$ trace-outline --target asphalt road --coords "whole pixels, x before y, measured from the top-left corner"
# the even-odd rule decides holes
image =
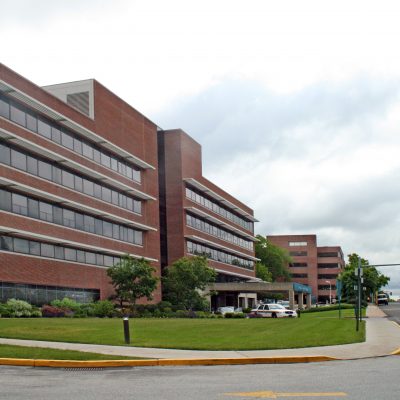
[[[147,367],[126,369],[80,370],[49,369],[21,367],[0,367],[0,399],[25,400],[53,399],[62,400],[80,399],[113,400],[128,399],[149,400],[160,399],[164,400],[177,399],[208,399],[227,400],[259,398],[318,399],[357,399],[361,400],[376,399],[399,399],[400,356],[389,356],[381,358],[306,364],[267,365],[193,367]]]
[[[394,321],[400,324],[400,302],[391,302],[386,306],[380,306],[379,308],[388,315],[389,319]]]

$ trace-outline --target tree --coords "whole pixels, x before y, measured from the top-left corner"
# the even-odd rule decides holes
[[[163,288],[164,300],[170,301],[173,305],[181,305],[187,310],[200,309],[204,309],[205,296],[200,294],[206,287],[210,283],[214,282],[217,274],[212,268],[208,267],[207,257],[201,256],[194,256],[192,257],[184,257],[178,260],[165,269],[165,275],[162,280],[163,284]]]
[[[107,275],[111,278],[111,282],[115,289],[116,297],[119,301],[122,309],[124,302],[128,302],[131,309],[135,312],[136,302],[139,298],[146,297],[148,301],[152,299],[152,294],[157,286],[158,279],[152,274],[156,271],[147,260],[134,258],[128,255],[122,257],[120,262],[107,270]]]
[[[260,262],[257,262],[255,266],[255,269],[256,277],[262,279],[263,281],[270,282],[272,281],[272,275],[270,271],[269,273],[268,267]]]
[[[264,237],[260,235],[256,235],[258,240],[255,244],[255,249],[256,257],[260,259],[260,263],[267,267],[268,270],[272,277],[272,281],[290,281],[290,274],[288,269],[288,265],[293,261],[290,256],[286,250],[278,246],[271,243]]]
[[[382,274],[374,267],[369,265],[369,261],[365,259],[361,258],[361,264],[363,271],[363,277],[364,281],[363,285],[366,289],[362,295],[370,298],[383,287],[388,284],[390,278]],[[354,287],[357,285],[357,277],[355,272],[358,267],[358,261],[359,257],[357,253],[348,254],[348,261],[343,272],[342,272],[338,278],[342,281],[343,291],[343,297],[348,302],[353,302],[356,296]]]

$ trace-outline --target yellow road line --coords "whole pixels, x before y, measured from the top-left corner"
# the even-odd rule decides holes
[[[287,392],[259,391],[260,392],[241,392],[225,393],[224,395],[228,396],[247,397],[268,398],[275,399],[279,397],[344,397],[348,394],[344,392],[296,392],[292,393]]]

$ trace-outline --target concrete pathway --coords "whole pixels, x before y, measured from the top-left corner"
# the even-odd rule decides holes
[[[56,348],[66,350],[73,350],[112,355],[161,359],[187,359],[210,358],[235,358],[311,356],[325,356],[343,359],[350,359],[374,357],[388,355],[400,348],[400,326],[386,318],[386,314],[374,305],[369,305],[367,309],[367,316],[366,321],[367,327],[366,342],[353,344],[295,349],[271,350],[229,351],[204,351],[184,350],[115,346],[54,342],[8,339],[0,338],[0,344],[7,344],[34,347]]]

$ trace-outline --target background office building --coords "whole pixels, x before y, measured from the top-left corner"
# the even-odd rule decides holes
[[[183,256],[200,255],[206,255],[209,260],[209,265],[218,272],[217,282],[230,282],[247,281],[255,277],[255,270],[254,225],[255,219],[251,209],[202,176],[202,163],[201,146],[182,130],[159,131],[160,208],[162,266],[167,266]],[[214,308],[220,305],[238,305],[237,301],[238,293],[220,293],[218,298],[212,298]]]
[[[107,298],[114,292],[106,274],[106,269],[116,263],[126,253],[149,260],[160,275],[160,265],[157,140],[157,126],[95,80],[88,80],[40,88],[0,63],[0,300],[16,297],[38,304],[47,303],[56,298],[70,297],[82,301]],[[161,300],[160,288],[155,292],[154,301]]]
[[[286,249],[294,261],[289,267],[289,271],[292,277],[292,281],[310,286],[312,289],[313,298],[319,302],[325,302],[336,298],[336,281],[337,277],[344,267],[345,263],[342,250],[340,246],[317,246],[317,235],[269,235],[266,239],[274,244]]]

